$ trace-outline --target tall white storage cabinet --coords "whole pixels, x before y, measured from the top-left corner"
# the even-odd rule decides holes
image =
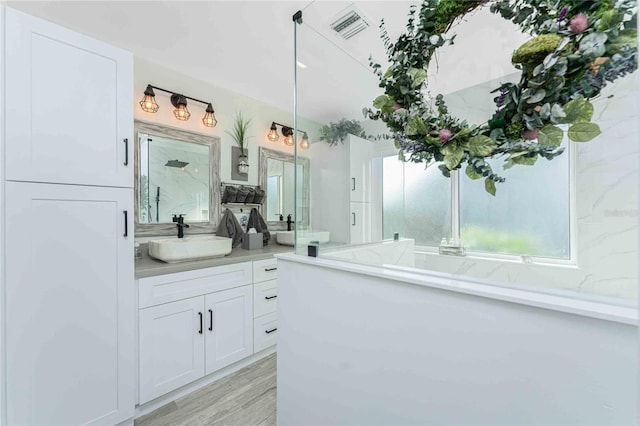
[[[4,45],[5,49],[4,150],[5,187],[4,198],[5,308],[4,317],[6,365],[6,424],[26,425],[118,424],[134,417],[134,350],[133,171],[132,57],[129,53],[6,7],[5,12]]]
[[[372,190],[371,186],[372,178],[372,160],[374,149],[373,143],[365,139],[350,134],[348,137],[349,153],[350,187],[350,215],[349,219],[350,225],[350,244],[361,244],[371,242],[372,238],[371,227],[372,223],[371,218],[372,207],[371,203],[372,199]]]

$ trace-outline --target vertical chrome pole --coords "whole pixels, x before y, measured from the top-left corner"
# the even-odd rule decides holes
[[[298,162],[297,155],[298,116],[297,103],[297,25],[302,23],[302,11],[298,11],[293,15],[294,35],[294,59],[293,63],[294,71],[294,85],[293,89],[294,107],[294,188],[294,249],[294,253],[298,253],[298,242],[297,237],[298,233],[297,218],[299,200],[298,199],[298,185],[297,166]]]

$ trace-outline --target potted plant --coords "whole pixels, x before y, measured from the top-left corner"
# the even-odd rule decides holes
[[[248,135],[248,129],[251,123],[251,118],[245,118],[241,112],[237,112],[235,119],[234,126],[231,132],[227,131],[227,132],[233,139],[239,148],[240,149],[240,153],[238,165],[238,172],[242,174],[247,174],[249,165],[247,161],[247,156],[248,152],[247,149],[249,136]]]
[[[339,122],[335,123],[332,122],[328,125],[322,126],[320,130],[320,140],[326,141],[330,146],[334,146],[339,142],[344,143],[344,139],[349,133],[359,137],[366,138],[364,130],[357,120],[348,120],[343,118]]]

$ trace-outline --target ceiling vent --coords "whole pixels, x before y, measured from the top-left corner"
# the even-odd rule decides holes
[[[364,16],[364,14],[352,6],[343,11],[330,25],[331,29],[344,39],[348,40],[357,34],[367,29],[370,25],[369,21]]]

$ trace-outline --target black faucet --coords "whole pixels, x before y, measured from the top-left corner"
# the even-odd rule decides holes
[[[292,216],[293,215],[289,214],[287,216],[287,231],[291,231],[292,225],[292,224],[296,225],[295,224],[292,220]]]
[[[178,230],[178,238],[183,238],[184,236],[184,227],[189,228],[190,226],[189,225],[184,223],[184,221],[183,214],[178,215],[174,214],[172,220],[172,221],[176,223]]]

